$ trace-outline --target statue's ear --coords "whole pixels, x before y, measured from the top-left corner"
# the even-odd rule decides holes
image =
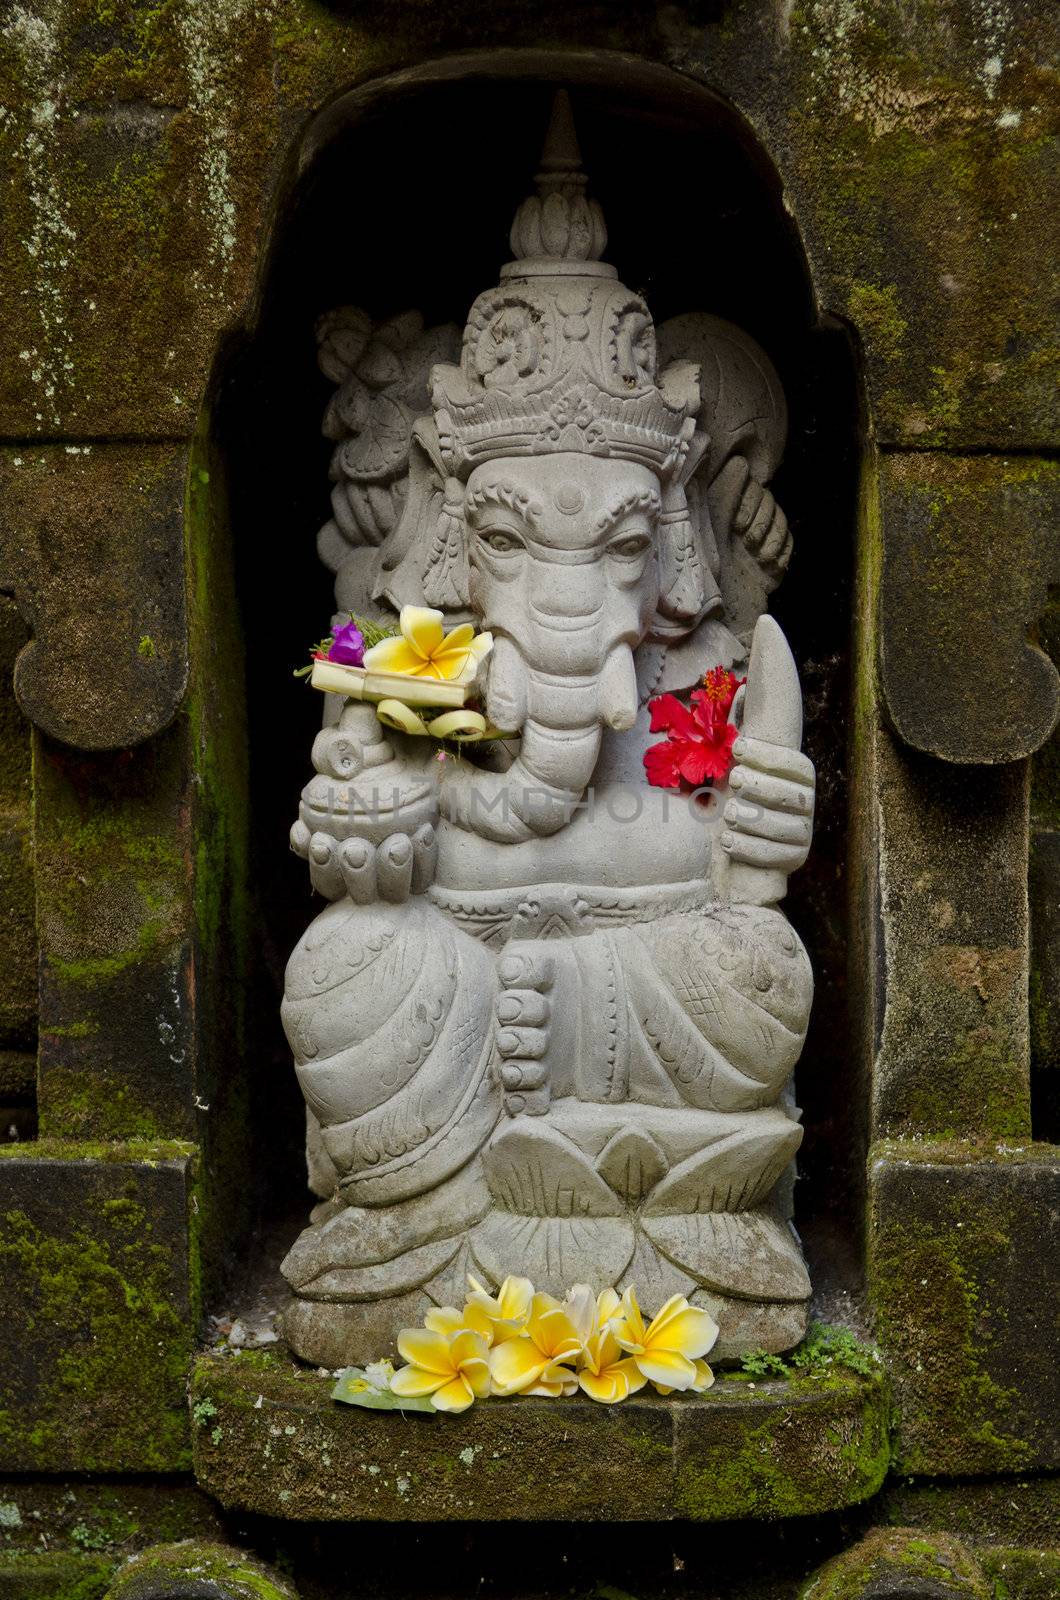
[[[695,624],[701,615],[705,597],[704,575],[684,487],[674,484],[664,493],[659,528],[660,613],[667,631],[684,631]]]
[[[445,475],[436,430],[430,418],[421,418],[413,426],[407,496],[399,522],[383,545],[373,597],[386,598],[394,605],[429,603],[451,614],[469,608],[466,542],[463,514],[463,485]]]
[[[660,598],[655,633],[661,636],[680,637],[694,628],[705,615],[720,608],[718,581],[719,559],[708,507],[693,478],[708,443],[706,436],[697,432],[678,476],[664,489],[659,531]]]
[[[449,613],[466,609],[470,605],[466,525],[464,515],[464,487],[459,479],[447,477],[443,499],[430,541],[423,573],[423,594],[428,604]]]

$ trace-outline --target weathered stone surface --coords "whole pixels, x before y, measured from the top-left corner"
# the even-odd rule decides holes
[[[116,1564],[149,1546],[189,1539],[215,1540],[223,1535],[217,1507],[192,1485],[170,1480],[161,1494],[155,1482],[114,1481],[22,1477],[0,1481],[0,1546],[7,1553],[38,1553],[44,1540],[51,1553],[73,1555],[90,1553]]]
[[[95,1153],[45,1145],[0,1148],[0,1471],[168,1472],[187,1466],[189,1441],[184,1384],[198,1317],[198,1264],[192,1229],[191,1163],[187,1146],[101,1147]]]
[[[973,775],[904,750],[882,731],[875,737],[875,822],[879,857],[877,893],[883,956],[878,1034],[873,1043],[872,1113],[877,1136],[1021,1138],[1030,1136],[1027,988],[1029,960],[1026,885],[1026,768],[980,769]]]
[[[870,1166],[869,1285],[879,1339],[896,1389],[896,1470],[913,1474],[953,1476],[1055,1469],[1060,1462],[1060,1338],[1056,1313],[1055,1263],[1060,1240],[1060,1151],[1045,1145],[989,1149],[895,1143],[877,1147]]]
[[[1007,1596],[1013,1596],[1017,1600],[1054,1600],[1060,1592],[1060,1549],[997,1548],[980,1552],[980,1559],[984,1572],[994,1585],[994,1593],[1002,1600]]]
[[[248,314],[265,227],[279,198],[286,159],[312,114],[355,86],[366,104],[387,93],[386,73],[458,77],[467,65],[438,58],[469,46],[497,49],[498,72],[630,84],[671,105],[694,98],[689,76],[725,94],[759,134],[776,163],[805,241],[821,306],[853,322],[865,346],[874,414],[881,436],[901,442],[1045,445],[1055,440],[1055,333],[1047,262],[1055,258],[1055,179],[1049,132],[1053,24],[1042,8],[1016,0],[977,10],[952,0],[913,9],[878,0],[851,13],[839,0],[812,0],[794,12],[749,0],[719,8],[576,8],[556,4],[420,7],[391,15],[382,29],[372,8],[238,3],[220,10],[206,0],[109,10],[102,22],[90,0],[66,0],[60,7],[18,7],[0,38],[5,157],[13,172],[0,268],[5,295],[2,426],[14,435],[189,432],[222,331]]]
[[[104,1600],[114,1564],[96,1556],[43,1552],[11,1554],[0,1550],[0,1592],[6,1600]]]
[[[283,1518],[331,1521],[336,1519],[489,1521],[501,1519],[648,1521],[674,1517],[705,1521],[810,1514],[863,1500],[879,1488],[887,1468],[887,1406],[883,1382],[850,1376],[757,1385],[722,1379],[704,1396],[648,1399],[638,1396],[611,1408],[580,1398],[491,1400],[458,1417],[357,1411],[329,1400],[333,1381],[274,1355],[200,1357],[191,1388],[196,1477],[225,1506]]]
[[[120,1570],[107,1593],[107,1600],[298,1600],[295,1590],[243,1551],[227,1545],[190,1540],[166,1547],[159,1547],[146,1551]]]
[[[193,1136],[196,1051],[194,988],[191,975],[194,908],[185,730],[180,724],[156,741],[131,752],[83,756],[40,738],[35,787],[37,890],[41,951],[40,990],[39,1103],[42,1131],[49,1136],[80,1139],[151,1139]]]
[[[949,1600],[993,1600],[993,1591],[975,1554],[957,1540],[944,1534],[926,1538],[920,1532],[899,1529],[871,1531],[863,1540],[825,1565],[802,1590],[802,1600],[870,1600]]]
[[[1036,458],[958,457],[926,454],[885,456],[879,465],[882,506],[882,573],[879,612],[879,643],[883,697],[899,737],[914,748],[958,764],[1004,763],[1028,756],[1049,738],[1060,710],[1060,677],[1046,654],[1028,641],[1045,609],[1049,587],[1060,580],[1060,463]]]
[[[187,452],[175,446],[86,445],[79,447],[8,447],[0,452],[0,500],[4,532],[0,553],[0,586],[13,590],[33,635],[16,662],[15,687],[22,710],[47,735],[84,750],[113,750],[140,743],[170,723],[183,697],[187,680],[183,508]]]
[[[1009,1477],[971,1482],[902,1478],[892,1475],[876,1503],[878,1520],[895,1526],[948,1532],[975,1546],[1023,1547],[1035,1551],[1055,1544],[1060,1526],[1060,1477],[1049,1475]]]
[[[9,681],[16,657],[27,641],[27,628],[12,600],[0,597],[0,913],[0,1054],[35,1050],[37,1015],[37,960],[32,850],[30,772],[30,729],[15,700]],[[10,1091],[11,1071],[0,1064],[0,1100]]]

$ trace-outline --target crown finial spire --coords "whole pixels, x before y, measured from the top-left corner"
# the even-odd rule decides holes
[[[519,207],[511,229],[510,242],[517,263],[539,260],[599,263],[608,238],[600,204],[585,195],[587,185],[568,92],[562,88],[555,93],[539,171],[535,180],[537,194],[527,198]]]

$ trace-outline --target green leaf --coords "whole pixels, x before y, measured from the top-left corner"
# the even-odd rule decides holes
[[[429,1397],[406,1397],[378,1388],[369,1381],[363,1369],[351,1366],[341,1373],[331,1394],[332,1399],[343,1403],[368,1409],[408,1411],[436,1414]]]

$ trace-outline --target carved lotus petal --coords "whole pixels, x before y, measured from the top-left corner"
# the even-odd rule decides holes
[[[612,1189],[636,1205],[652,1190],[667,1171],[667,1162],[665,1156],[651,1135],[636,1129],[628,1128],[615,1133],[596,1161],[596,1168]]]
[[[477,1163],[471,1162],[450,1181],[403,1202],[382,1208],[340,1205],[317,1226],[306,1229],[291,1248],[281,1268],[286,1278],[296,1288],[330,1271],[358,1269],[378,1265],[428,1245],[460,1235],[488,1211],[491,1198]]]
[[[368,1302],[392,1297],[420,1287],[441,1271],[456,1254],[462,1243],[460,1236],[450,1239],[434,1241],[412,1250],[388,1262],[360,1267],[328,1266],[306,1281],[299,1281],[291,1275],[300,1266],[297,1262],[288,1270],[294,1252],[284,1261],[282,1269],[301,1298],[336,1303]]]
[[[509,1212],[548,1217],[607,1217],[621,1214],[623,1208],[614,1193],[577,1146],[549,1128],[542,1119],[512,1121],[503,1128],[484,1155],[485,1174],[495,1197]]]
[[[667,1174],[652,1192],[645,1209],[649,1214],[672,1214],[747,1211],[767,1195],[799,1147],[804,1133],[799,1124],[777,1117],[765,1122],[755,1121],[687,1158]]]
[[[471,1254],[478,1268],[489,1281],[500,1282],[510,1274],[529,1276],[537,1289],[563,1296],[574,1282],[587,1283],[597,1293],[620,1281],[634,1250],[634,1229],[627,1217],[527,1217],[496,1210],[489,1213],[471,1235]]]
[[[810,1295],[810,1282],[797,1244],[789,1227],[764,1210],[738,1213],[711,1213],[676,1216],[642,1216],[642,1228],[662,1253],[696,1278],[698,1283],[741,1299],[789,1302],[802,1301]]]

